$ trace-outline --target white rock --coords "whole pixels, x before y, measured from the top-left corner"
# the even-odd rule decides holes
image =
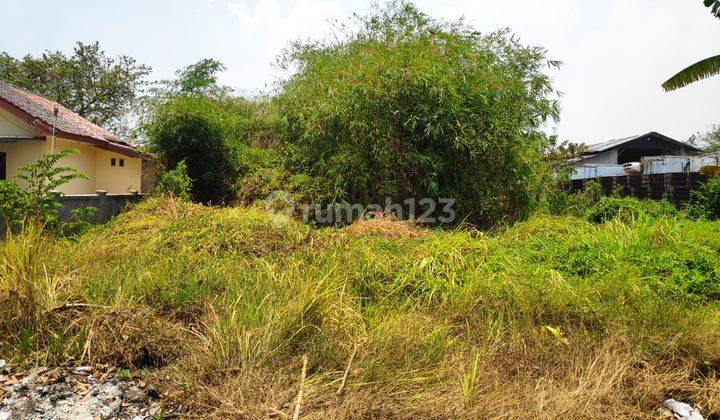
[[[73,373],[77,374],[79,375],[92,373],[93,369],[91,366],[81,366],[73,369]]]
[[[704,417],[695,409],[690,405],[686,403],[680,402],[673,399],[669,399],[664,402],[665,406],[671,410],[674,414],[675,418],[685,420],[704,420]]]

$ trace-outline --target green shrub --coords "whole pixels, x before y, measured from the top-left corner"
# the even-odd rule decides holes
[[[549,78],[543,71],[555,63],[546,60],[542,49],[523,46],[506,31],[483,36],[463,22],[447,23],[433,20],[405,1],[393,1],[384,9],[376,10],[359,22],[360,31],[339,37],[342,41],[295,44],[284,57],[283,65],[299,70],[284,83],[276,102],[280,124],[279,133],[283,154],[291,171],[322,180],[323,194],[330,202],[383,203],[386,196],[400,202],[408,198],[455,198],[459,217],[484,226],[503,220],[519,219],[527,216],[537,202],[541,188],[543,167],[540,151],[547,140],[538,128],[547,120],[557,118],[558,110]]]
[[[75,235],[79,235],[93,226],[93,223],[96,219],[98,208],[92,206],[88,206],[71,210],[71,220],[63,225],[63,230],[65,234],[70,236]]]
[[[27,198],[17,183],[5,180],[0,180],[0,215],[5,226],[17,226],[23,219],[25,215],[25,211],[28,207]]]
[[[586,182],[583,190],[578,192],[570,192],[561,185],[555,186],[548,188],[545,199],[545,202],[548,212],[553,215],[568,215],[581,216],[590,208],[596,205],[602,199],[602,190],[600,184],[594,180]]]
[[[181,160],[174,169],[169,170],[162,173],[159,178],[156,186],[155,193],[162,195],[168,195],[185,200],[189,200],[192,186],[192,180],[187,173],[187,167],[185,160]]]
[[[61,205],[57,199],[59,187],[77,179],[87,179],[88,177],[71,167],[56,166],[60,160],[78,152],[78,149],[67,149],[57,153],[45,154],[38,160],[27,164],[18,169],[14,177],[16,181],[0,181],[0,215],[4,220],[5,225],[11,228],[17,228],[26,220],[30,220],[45,226],[47,230],[58,231],[62,228],[57,212]],[[23,189],[17,184],[16,180],[22,180],[25,184]]]
[[[656,218],[665,216],[670,217],[676,216],[678,212],[674,205],[666,200],[642,200],[632,197],[614,197],[602,197],[597,204],[587,210],[587,218],[591,221],[597,223],[601,223],[616,219],[627,221],[633,221],[641,217],[645,217]]]
[[[192,180],[191,194],[195,200],[206,203],[220,203],[234,199],[233,186],[238,177],[235,154],[228,137],[237,130],[238,119],[221,108],[215,100],[195,97],[178,97],[160,106],[147,128],[150,144],[163,158],[168,167],[175,167],[182,161],[186,162],[187,174]]]
[[[700,218],[706,218],[709,220],[715,220],[720,219],[720,178],[715,177],[702,184],[699,188],[692,192],[692,204],[688,207],[687,212],[691,217]]]

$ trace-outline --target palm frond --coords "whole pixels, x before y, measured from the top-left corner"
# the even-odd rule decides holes
[[[720,0],[704,0],[704,2],[703,2],[706,7],[711,8],[711,12],[715,17],[720,18]]]
[[[675,75],[664,83],[662,86],[666,91],[672,91],[698,81],[715,75],[720,74],[720,55],[703,60],[688,67]]]

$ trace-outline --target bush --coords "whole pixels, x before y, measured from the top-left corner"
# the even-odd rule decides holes
[[[483,36],[462,22],[448,23],[435,21],[404,1],[396,1],[360,20],[358,32],[338,37],[342,42],[295,44],[284,57],[283,65],[300,70],[282,84],[283,90],[277,99],[283,153],[292,172],[303,173],[323,181],[323,193],[331,202],[382,203],[387,196],[399,203],[408,198],[456,198],[459,217],[481,225],[489,225],[504,219],[519,219],[527,216],[537,201],[542,180],[543,165],[540,152],[547,139],[538,129],[546,120],[556,118],[558,111],[549,77],[542,72],[552,63],[545,59],[543,49],[522,46],[506,31]]]
[[[595,181],[587,181],[582,191],[576,192],[570,192],[561,185],[555,186],[548,189],[545,200],[548,212],[553,215],[568,215],[581,216],[590,208],[596,205],[602,199],[602,190],[600,184]]]
[[[700,218],[706,218],[709,220],[715,220],[720,219],[720,178],[716,177],[707,181],[692,193],[692,204],[688,207],[687,212],[691,217]]]
[[[670,217],[676,216],[678,212],[674,205],[666,200],[642,200],[632,197],[602,197],[596,205],[588,209],[587,214],[587,218],[594,223],[601,223],[616,219],[627,221],[632,221],[642,217],[656,218],[665,216]]]
[[[159,178],[156,186],[155,193],[162,195],[168,195],[185,200],[189,200],[192,186],[192,180],[187,173],[187,167],[185,160],[181,160],[174,169],[169,170],[162,173]]]
[[[49,230],[59,231],[61,226],[57,211],[61,206],[57,199],[57,189],[61,186],[79,178],[87,179],[87,175],[83,174],[71,167],[61,167],[57,165],[60,160],[79,151],[76,149],[67,149],[57,153],[44,154],[41,159],[27,164],[18,169],[15,179],[24,181],[26,187],[22,188],[14,181],[0,181],[0,214],[7,227],[16,228],[20,226],[24,220],[29,220],[39,223]]]
[[[0,216],[6,226],[17,226],[24,217],[27,206],[27,198],[17,183],[10,181],[0,180]]]
[[[234,199],[233,186],[238,176],[234,151],[228,137],[237,131],[238,122],[235,116],[223,110],[215,100],[193,97],[178,97],[160,106],[154,114],[153,119],[146,127],[151,147],[161,154],[167,167],[176,167],[182,161],[186,162],[187,174],[192,180],[191,194],[195,200],[205,203],[222,203]]]

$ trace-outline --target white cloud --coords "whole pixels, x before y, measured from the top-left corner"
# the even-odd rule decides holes
[[[300,39],[322,39],[330,34],[330,20],[341,18],[342,9],[340,1],[318,0],[296,0],[288,7],[282,7],[278,0],[259,0],[251,2],[245,1],[241,2],[231,1],[227,2],[227,9],[238,19],[238,42],[243,43],[243,54],[250,55],[246,61],[238,61],[240,68],[227,83],[234,85],[248,85],[241,80],[245,77],[257,78],[258,74],[265,75],[262,79],[266,85],[278,74],[271,65],[275,58],[290,42]]]
[[[453,7],[442,7],[440,13],[447,18],[456,18],[462,15],[484,32],[510,26],[526,43],[546,46],[550,57],[564,61],[563,69],[553,74],[558,89],[565,93],[561,101],[563,112],[558,131],[563,138],[591,142],[650,131],[660,131],[684,141],[691,133],[717,121],[717,115],[705,106],[716,102],[720,78],[702,82],[673,93],[664,93],[659,84],[687,65],[718,52],[717,40],[720,35],[720,26],[700,3],[674,0],[545,0],[541,2],[512,2],[492,0],[464,0]]]
[[[419,8],[432,16],[452,20],[462,17],[485,33],[509,26],[527,44],[545,46],[548,50],[548,57],[565,62],[562,70],[552,73],[557,88],[563,92],[561,121],[557,127],[550,127],[564,139],[592,142],[649,131],[659,131],[681,140],[719,120],[713,109],[720,86],[720,78],[705,81],[673,93],[664,93],[659,85],[675,72],[692,63],[720,51],[716,41],[720,36],[720,26],[699,2],[690,3],[673,0],[544,0],[540,2],[512,2],[504,0],[416,0]],[[364,13],[371,1],[366,0],[230,0],[225,4],[237,24],[233,41],[217,40],[234,53],[223,56],[223,60],[230,70],[223,75],[223,82],[233,86],[267,87],[279,74],[270,63],[292,40],[326,38],[330,33],[329,19],[345,19],[352,12]]]

